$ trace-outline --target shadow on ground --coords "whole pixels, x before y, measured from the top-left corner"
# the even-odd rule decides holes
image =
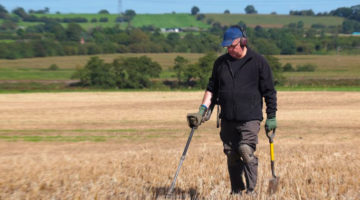
[[[191,188],[187,190],[182,190],[178,188],[175,188],[170,196],[167,195],[167,193],[169,189],[169,187],[154,187],[156,188],[151,188],[150,191],[152,194],[152,199],[180,199],[178,200],[186,199],[197,200],[199,199],[199,195],[196,189],[192,188]]]

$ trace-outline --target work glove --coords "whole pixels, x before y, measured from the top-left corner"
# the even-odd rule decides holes
[[[275,129],[276,129],[277,125],[276,117],[270,117],[272,118],[268,118],[265,123],[265,128],[267,132],[269,132]]]
[[[207,108],[205,105],[201,105],[199,108],[199,111],[196,113],[189,113],[187,114],[187,118],[188,124],[190,128],[195,128],[199,126],[203,121],[204,116],[206,112]]]

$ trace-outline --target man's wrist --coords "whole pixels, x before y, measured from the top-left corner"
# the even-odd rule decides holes
[[[205,104],[201,104],[203,105],[200,105],[199,109],[199,113],[203,116],[207,110],[207,106]]]

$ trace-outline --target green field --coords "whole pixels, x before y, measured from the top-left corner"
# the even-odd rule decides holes
[[[360,58],[355,55],[293,55],[289,56],[283,55],[277,55],[282,65],[289,63],[295,68],[300,65],[309,64],[317,65],[315,72],[284,72],[288,84],[287,89],[294,90],[322,90],[329,86],[338,91],[345,91],[354,90],[353,86],[359,86],[360,84]],[[38,89],[43,88],[42,84],[46,84],[46,90],[66,89],[64,83],[68,84],[71,80],[71,77],[77,67],[81,67],[85,65],[91,56],[66,56],[62,57],[33,58],[12,60],[0,60],[0,78],[1,88],[6,88],[16,90],[21,90],[21,88],[25,88],[24,90]],[[113,54],[97,55],[102,59],[109,63],[119,57],[137,57],[146,55],[161,65],[163,69],[159,79],[174,79],[175,75],[171,69],[174,64],[174,60],[176,56],[182,56],[194,63],[204,54],[176,53],[146,54],[135,54],[129,53],[127,54]],[[52,71],[48,69],[51,64],[59,65],[59,70]],[[360,89],[357,87],[356,92]]]
[[[74,69],[61,69],[54,71],[45,69],[33,68],[0,68],[0,80],[69,80],[71,76],[75,71]]]
[[[290,76],[302,76],[325,77],[355,78],[360,76],[360,58],[356,55],[277,55],[277,56],[282,64],[289,63],[296,67],[297,65],[310,64],[315,64],[317,67],[315,72],[296,72],[286,73]],[[91,56],[85,55],[87,56],[67,56],[38,58],[31,58],[11,60],[0,59],[0,66],[1,74],[14,73],[18,70],[19,74],[27,73],[29,69],[38,70],[34,73],[44,73],[47,77],[49,73],[67,74],[66,69],[73,70],[77,67],[84,66]],[[132,57],[147,56],[161,65],[165,71],[171,68],[174,64],[174,60],[176,56],[182,56],[194,63],[204,54],[180,53],[138,53],[140,54],[129,53],[125,54],[110,54],[96,55],[107,62],[112,62],[115,58],[124,57]],[[46,70],[51,64],[56,64],[62,70],[56,71],[52,71]],[[58,77],[66,77],[66,75],[62,75]],[[3,77],[6,75],[0,75]]]
[[[62,56],[56,57],[34,58],[29,58],[12,60],[0,59],[0,68],[38,68],[45,69],[49,67],[50,65],[55,64],[62,69],[74,69],[79,66],[79,67],[84,66],[87,62],[92,56],[86,55],[82,56]],[[92,55],[99,57],[107,62],[112,62],[115,58],[124,57],[133,57],[148,56],[153,60],[157,62],[166,70],[174,65],[174,60],[177,56],[181,56],[187,59],[193,63],[197,61],[204,54],[196,53],[127,53],[123,54],[110,54]]]
[[[208,28],[211,26],[201,21],[197,21],[195,17],[189,14],[137,14],[131,22],[131,25],[135,27],[139,27],[152,25],[158,28],[182,28],[189,27]],[[77,23],[86,29],[102,26],[100,27],[112,27],[118,25],[122,28],[126,28],[128,25],[128,23],[117,23],[116,18],[120,15],[114,14],[54,14],[35,14],[39,17],[60,18],[60,19],[67,18],[76,18],[78,17],[85,18],[89,21],[86,23]],[[42,22],[20,22],[19,25],[25,27],[36,25]],[[100,18],[104,17],[108,18],[108,22],[99,22]],[[65,27],[69,24],[67,23],[60,23]],[[92,23],[91,20],[95,18],[97,22]]]
[[[119,15],[115,14],[36,14],[36,16],[41,17],[46,16],[44,17],[55,18],[61,18],[59,19],[66,18],[76,18],[78,17],[85,18],[89,21],[86,23],[77,23],[80,25],[85,29],[93,28],[98,27],[114,27],[115,25],[119,25],[124,28],[126,27],[127,23],[118,23],[117,24],[116,19]],[[108,18],[108,22],[99,22],[100,18],[104,18],[104,17]],[[97,22],[92,23],[91,20],[95,18],[96,20],[97,18]],[[23,22],[23,26],[28,26],[28,22]],[[67,23],[60,23],[65,27],[69,24]]]
[[[85,65],[92,56],[64,56],[60,57],[31,58],[11,60],[0,59],[0,81],[21,80],[29,80],[34,81],[39,80],[43,81],[44,80],[50,81],[51,80],[70,80],[72,75],[77,67],[81,67]],[[174,76],[174,73],[169,70],[174,64],[174,59],[178,56],[184,57],[194,64],[203,54],[175,53],[158,54],[152,53],[144,54],[146,53],[136,54],[129,53],[127,54],[107,54],[97,55],[106,62],[110,63],[115,59],[121,57],[134,57],[147,56],[161,65],[163,69],[163,71],[159,78],[169,78]],[[55,64],[61,69],[54,71],[48,70],[49,66]],[[22,87],[24,83],[20,83],[16,88]]]
[[[298,65],[311,64],[315,64],[317,67],[315,72],[296,72],[286,73],[286,75],[291,76],[317,77],[340,78],[360,78],[360,60],[359,56],[353,55],[290,55],[292,56],[286,55],[279,55],[277,56],[282,64],[289,63],[294,67]]]
[[[213,19],[214,21],[219,22],[223,25],[233,25],[238,23],[241,21],[245,22],[248,26],[253,27],[260,25],[267,28],[280,28],[288,24],[292,23],[296,23],[299,21],[303,21],[305,27],[309,27],[313,24],[322,24],[328,26],[334,26],[341,25],[345,18],[338,17],[326,16],[304,16],[282,15],[268,15],[258,14],[254,15],[238,14],[232,14],[228,15],[224,14],[205,14],[206,18],[203,20],[205,21],[209,19]]]
[[[211,26],[204,23],[196,20],[195,16],[193,16],[189,14],[140,14],[135,16],[135,17],[131,23],[133,26],[138,27],[150,25],[152,25],[159,28],[174,28],[191,27],[206,28],[210,28]]]
[[[137,14],[131,22],[131,26],[137,27],[148,26],[152,25],[158,28],[173,28],[196,27],[204,29],[211,27],[206,23],[208,19],[212,19],[216,22],[220,22],[223,25],[231,25],[236,24],[241,20],[251,27],[258,25],[269,28],[280,28],[290,23],[297,23],[299,20],[304,22],[305,27],[309,27],[313,24],[322,24],[328,26],[334,26],[341,25],[345,18],[328,16],[303,16],[281,15],[270,15],[258,14],[254,15],[238,14],[205,14],[206,18],[202,21],[196,20],[196,17],[185,13],[181,13],[177,14]],[[79,23],[83,28],[87,29],[101,26],[102,27],[111,27],[118,25],[122,28],[126,28],[129,23],[117,23],[116,18],[120,15],[114,14],[42,14],[36,14],[36,16],[41,17],[43,16],[51,18],[73,18],[80,17],[85,18],[89,21],[86,23]],[[32,26],[42,22],[19,22],[19,26],[25,27]],[[98,21],[103,17],[108,17],[108,22],[104,23]],[[90,21],[94,18],[98,19],[94,24]],[[68,23],[62,23],[65,28]],[[3,21],[1,18],[0,23]]]
[[[0,40],[0,43],[11,43],[15,42],[15,40],[7,39],[2,39],[4,40]]]

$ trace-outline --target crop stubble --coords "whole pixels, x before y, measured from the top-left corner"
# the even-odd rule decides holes
[[[89,135],[110,137],[104,142],[68,142],[64,141],[50,142],[33,142],[0,140],[0,199],[133,199],[161,199],[171,181],[187,138],[188,130],[185,119],[186,112],[195,112],[201,100],[202,92],[93,92],[89,93],[54,93],[4,94],[0,95],[0,136],[22,136],[26,135],[55,136],[59,135],[64,137]],[[271,199],[360,199],[359,177],[360,159],[359,135],[360,121],[360,93],[354,92],[278,92],[278,112],[277,117],[279,126],[275,140],[276,171],[281,178],[280,190]],[[229,194],[229,180],[226,168],[226,161],[213,116],[210,122],[203,125],[196,131],[187,156],[177,181],[176,194],[187,199],[193,197],[208,199],[237,199]],[[258,194],[257,199],[269,199],[265,192],[270,175],[268,142],[262,129],[259,136],[259,145],[256,153],[260,160],[257,190]]]

